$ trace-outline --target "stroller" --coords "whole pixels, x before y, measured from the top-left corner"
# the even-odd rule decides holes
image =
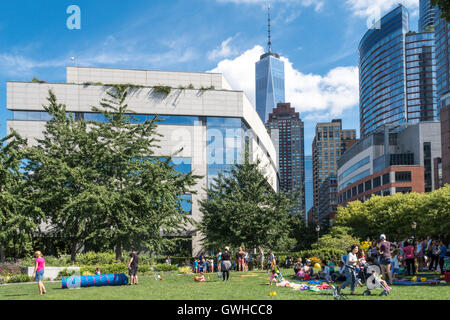
[[[382,296],[386,296],[390,293],[389,292],[383,285],[380,278],[381,270],[379,266],[375,265],[370,265],[367,263],[363,264],[364,270],[362,273],[364,279],[363,279],[366,283],[367,289],[363,294],[365,296],[371,295],[371,291],[377,289],[383,289],[383,290],[380,295]]]

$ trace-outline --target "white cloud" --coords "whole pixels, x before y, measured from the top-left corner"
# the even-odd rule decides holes
[[[395,6],[399,4],[402,4],[410,10],[418,9],[419,5],[419,0],[346,0],[346,4],[349,5],[350,10],[356,15],[362,17],[371,17],[376,18],[377,15],[382,15]]]
[[[295,69],[287,57],[280,58],[285,62],[286,102],[290,102],[293,107],[309,119],[327,119],[342,115],[344,111],[349,109],[357,105],[359,101],[359,87],[358,68],[353,66],[339,67],[330,70],[326,75],[310,74],[305,74]],[[220,62],[211,72],[216,72],[223,73],[225,77],[230,83],[234,90],[243,90],[254,106],[255,104],[255,64],[264,52],[263,46],[256,46],[251,49],[246,51],[234,60],[227,59]]]
[[[227,58],[238,53],[236,49],[234,49],[230,46],[230,42],[236,37],[229,37],[229,38],[225,40],[221,43],[220,47],[208,52],[208,59],[211,60],[215,60],[220,59]]]

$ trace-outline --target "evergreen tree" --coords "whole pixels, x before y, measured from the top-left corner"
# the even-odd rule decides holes
[[[200,209],[203,214],[203,221],[199,227],[204,236],[204,240],[207,247],[214,248],[229,246],[235,247],[244,246],[251,249],[260,246],[268,247],[274,249],[279,249],[289,243],[291,215],[290,209],[294,206],[294,197],[275,192],[269,185],[260,167],[260,161],[251,164],[247,159],[243,164],[235,164],[227,171],[215,178],[214,182],[207,191],[207,199],[200,201]]]

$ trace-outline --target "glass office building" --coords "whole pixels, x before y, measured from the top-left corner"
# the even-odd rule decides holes
[[[436,54],[434,48],[434,35],[432,31],[428,31],[420,33],[409,32],[409,12],[404,6],[400,5],[387,14],[364,35],[359,47],[360,89],[360,123],[361,137],[367,136],[383,125],[409,123],[435,120],[437,116],[436,81]]]
[[[420,0],[419,13],[419,32],[423,32],[429,27],[434,25],[434,21],[436,12],[436,8],[431,6],[431,0]]]
[[[409,15],[407,10],[404,6],[399,6],[383,17],[380,24],[381,28],[371,28],[364,36],[359,47],[360,91],[360,122],[361,137],[368,135],[381,125],[388,123],[400,123],[405,122],[405,104],[406,100],[405,83],[406,78],[405,71],[405,35],[409,29]]]
[[[255,74],[256,102],[256,110],[263,122],[265,123],[269,120],[269,115],[279,102],[285,102],[285,82],[284,63],[278,54],[270,52],[264,54],[256,64]]]
[[[203,215],[200,209],[199,201],[207,198],[206,190],[214,183],[214,179],[220,173],[225,173],[234,164],[241,163],[247,153],[251,163],[260,160],[260,167],[268,183],[274,191],[278,191],[278,170],[276,149],[254,107],[241,91],[229,90],[230,85],[221,74],[205,73],[120,69],[67,67],[67,83],[7,82],[7,108],[12,111],[12,118],[7,121],[8,132],[14,129],[33,146],[38,139],[44,139],[43,133],[46,125],[51,118],[43,106],[47,104],[48,91],[52,90],[74,119],[97,122],[106,122],[105,115],[92,111],[92,106],[98,105],[101,100],[108,97],[109,87],[99,83],[132,84],[140,86],[128,96],[126,102],[129,107],[129,122],[134,123],[141,123],[157,115],[160,120],[157,127],[159,147],[154,149],[156,157],[172,156],[173,165],[177,171],[185,173],[191,172],[201,177],[192,188],[193,193],[179,195],[180,208],[195,221],[201,223]],[[203,250],[203,235],[194,224],[188,223],[174,236],[188,239],[194,256]],[[161,85],[171,86],[171,92],[163,96],[154,89]],[[206,90],[189,88],[190,84],[196,88],[206,87],[212,89]]]
[[[440,11],[437,10],[435,25],[436,59],[436,76],[438,105],[438,117],[440,114],[440,109],[445,106],[445,101],[444,97],[450,92],[450,24],[441,15]]]

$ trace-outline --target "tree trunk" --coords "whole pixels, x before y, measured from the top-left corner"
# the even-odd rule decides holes
[[[75,240],[72,242],[71,253],[71,262],[75,262],[76,260],[77,246],[77,242]]]
[[[122,262],[122,245],[121,241],[118,241],[116,247],[115,252],[116,250],[116,261],[118,262]]]
[[[3,263],[4,263],[6,259],[5,256],[5,249],[3,245],[0,245],[0,262]]]

